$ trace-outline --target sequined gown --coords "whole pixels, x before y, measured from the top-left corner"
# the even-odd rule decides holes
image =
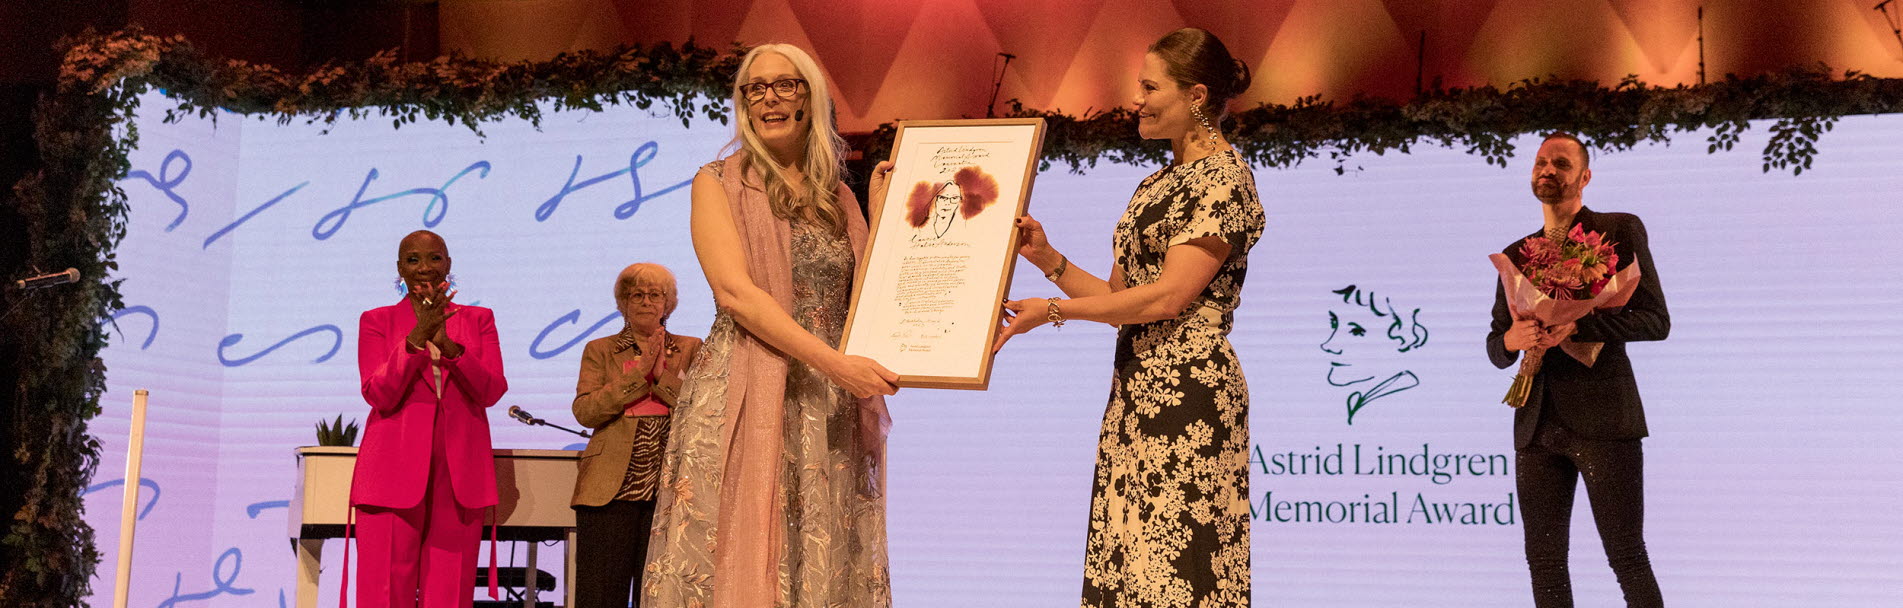
[[[1249,394],[1239,361],[1228,339],[1247,268],[1247,254],[1264,229],[1264,215],[1249,168],[1231,151],[1157,171],[1142,182],[1114,232],[1115,262],[1132,288],[1159,280],[1168,247],[1204,237],[1217,236],[1232,246],[1227,260],[1191,306],[1175,319],[1123,325],[1118,332],[1113,385],[1102,426],[1090,512],[1082,603],[1084,607],[1213,608],[1248,606],[1250,599],[1250,560],[1247,458]]]
[[[863,443],[855,399],[807,365],[790,359],[784,405],[781,514],[783,525],[777,608],[883,608],[891,605],[884,509],[877,493],[876,475]],[[673,445],[663,477],[675,488],[675,500],[657,513],[643,606],[712,607],[713,588],[723,583],[712,576],[719,491],[717,473],[724,434],[722,411],[726,398],[728,364],[739,329],[725,311],[719,313],[682,389],[680,403],[673,413]],[[844,330],[855,261],[846,234],[798,220],[790,226],[795,320],[808,331],[835,347]],[[659,546],[672,538],[672,549]]]

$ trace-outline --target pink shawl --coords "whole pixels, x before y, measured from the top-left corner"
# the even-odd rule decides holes
[[[780,550],[784,546],[783,497],[780,482],[783,442],[783,417],[788,361],[786,356],[741,327],[731,354],[725,410],[726,450],[723,460],[716,537],[714,606],[776,606]],[[755,285],[770,294],[789,315],[793,312],[791,226],[772,212],[757,169],[745,168],[742,152],[726,157],[721,179],[745,255],[747,270]],[[883,397],[859,400],[861,429],[874,468],[874,482],[884,488],[885,435],[890,423]],[[843,183],[838,186],[838,200],[847,221],[847,235],[856,260],[863,255],[869,228],[854,194]]]

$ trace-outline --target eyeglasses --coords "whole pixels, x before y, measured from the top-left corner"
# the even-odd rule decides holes
[[[665,303],[668,294],[666,292],[654,291],[648,292],[627,292],[622,295],[623,299],[630,301],[643,301],[645,300]]]
[[[795,78],[788,78],[769,83],[763,83],[757,82],[741,85],[739,89],[745,99],[751,102],[763,101],[767,92],[770,88],[779,99],[791,99],[798,95],[806,85],[807,81]]]

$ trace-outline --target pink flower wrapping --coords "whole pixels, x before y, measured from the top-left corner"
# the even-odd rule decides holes
[[[1541,236],[1530,237],[1520,246],[1524,263],[1516,268],[1508,256],[1498,253],[1489,256],[1499,274],[1508,307],[1514,320],[1534,319],[1546,328],[1573,322],[1595,311],[1616,309],[1624,306],[1635,292],[1640,276],[1638,264],[1632,264],[1610,276],[1609,270],[1617,267],[1619,257],[1601,233],[1586,231],[1576,223],[1563,244]],[[1515,408],[1524,405],[1533,375],[1537,373],[1544,349],[1536,347],[1526,351],[1513,387],[1504,401]],[[1604,344],[1575,342],[1569,338],[1559,345],[1564,352],[1590,368]]]

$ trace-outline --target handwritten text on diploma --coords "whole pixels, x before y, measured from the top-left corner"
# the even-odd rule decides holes
[[[931,158],[931,165],[938,174],[948,174],[959,168],[974,165],[983,166],[980,160],[990,158],[993,152],[983,146],[956,145],[954,146],[940,146],[933,154]]]
[[[900,264],[897,296],[902,316],[897,324],[901,327],[890,336],[898,342],[900,352],[931,352],[937,344],[950,330],[943,326],[942,315],[956,304],[956,299],[952,296],[965,285],[964,271],[970,264],[971,255],[956,254],[906,255]]]

